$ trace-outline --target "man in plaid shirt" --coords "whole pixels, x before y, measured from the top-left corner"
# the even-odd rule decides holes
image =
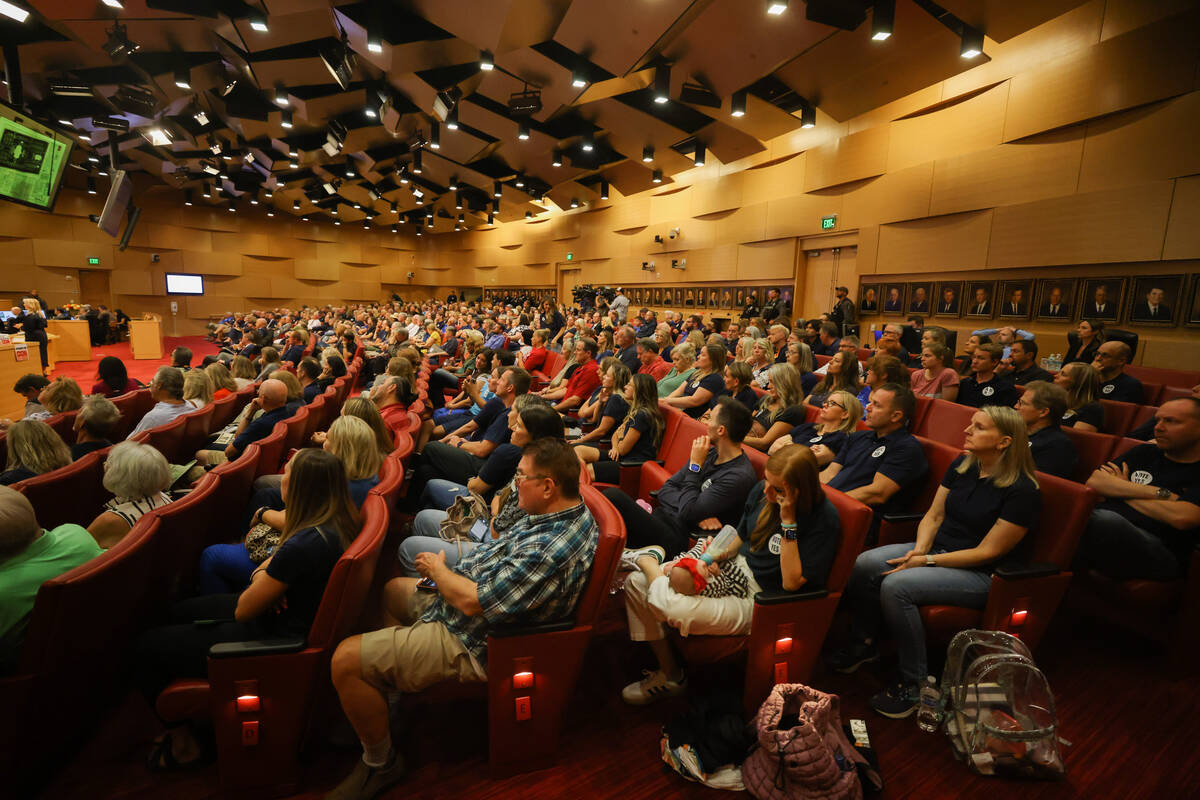
[[[368,800],[403,778],[404,760],[392,749],[386,692],[416,692],[442,681],[486,681],[487,637],[491,625],[542,623],[570,618],[588,580],[598,540],[598,527],[579,495],[579,463],[571,447],[562,441],[543,437],[525,447],[516,475],[519,506],[529,514],[500,538],[490,540],[462,558],[453,570],[446,566],[444,552],[419,554],[415,563],[419,572],[436,585],[436,590],[418,589],[416,578],[396,578],[385,587],[385,612],[402,624],[347,639],[339,645],[330,667],[343,708],[365,748],[362,761],[326,798]]]

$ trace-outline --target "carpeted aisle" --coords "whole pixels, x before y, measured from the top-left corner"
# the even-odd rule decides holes
[[[164,337],[163,346],[163,358],[156,360],[136,360],[131,357],[131,350],[128,342],[92,348],[93,358],[88,362],[57,362],[51,377],[66,376],[75,379],[86,394],[95,382],[98,362],[105,356],[116,356],[124,362],[129,376],[148,384],[159,367],[170,364],[172,351],[178,346],[189,347],[193,352],[192,364],[197,366],[205,355],[218,353],[217,345],[207,341],[201,335],[189,337]]]

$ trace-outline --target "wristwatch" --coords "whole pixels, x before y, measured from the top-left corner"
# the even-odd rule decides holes
[[[1157,499],[1164,500],[1169,500],[1172,494],[1171,490],[1165,487],[1159,487],[1157,490]]]
[[[694,462],[689,462],[688,468],[691,472],[695,473],[699,473],[701,470],[701,465]]]
[[[931,567],[937,566],[937,565],[932,554],[925,554],[925,565]]]

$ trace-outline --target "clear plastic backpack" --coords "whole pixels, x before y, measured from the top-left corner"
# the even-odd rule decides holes
[[[949,645],[942,687],[947,706],[945,729],[957,755],[979,774],[1059,780],[1066,775],[1059,745],[1054,698],[1045,676],[1036,666],[1026,645],[1008,633],[968,629],[957,634]]]

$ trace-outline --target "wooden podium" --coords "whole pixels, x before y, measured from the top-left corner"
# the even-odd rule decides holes
[[[48,320],[47,327],[49,336],[55,336],[50,342],[48,357],[51,362],[68,361],[90,361],[92,357],[90,329],[87,320]]]
[[[151,319],[152,320],[131,320],[129,324],[130,328],[130,343],[133,359],[162,359],[162,338],[160,321]]]

